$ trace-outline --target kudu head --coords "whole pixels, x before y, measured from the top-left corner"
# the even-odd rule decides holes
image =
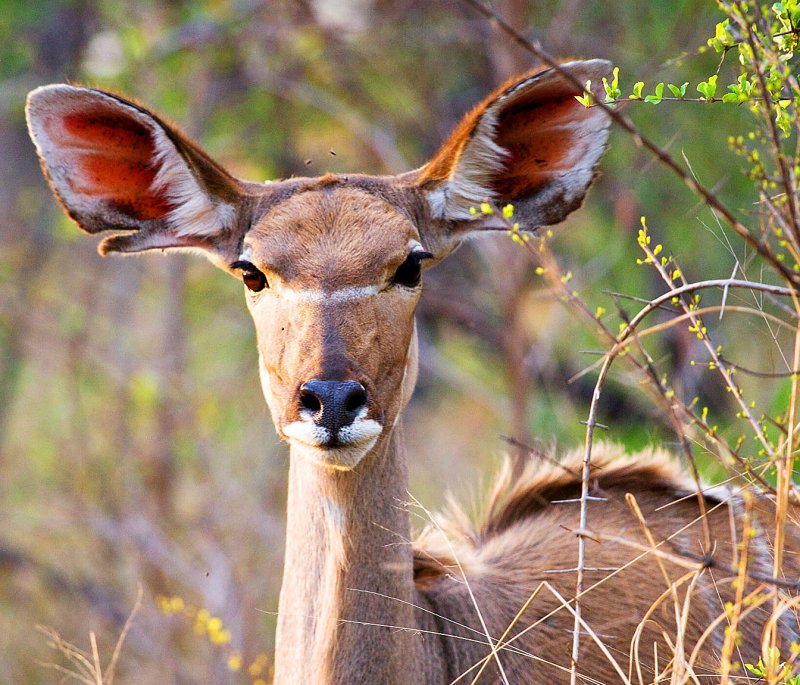
[[[469,211],[483,202],[514,204],[514,219],[526,230],[558,222],[580,205],[606,144],[608,119],[599,108],[586,108],[574,99],[582,91],[556,70],[542,70],[511,80],[471,111],[431,161],[420,169],[396,176],[331,175],[260,184],[235,179],[175,128],[137,104],[107,92],[67,85],[44,86],[30,93],[27,111],[30,132],[53,190],[76,223],[86,232],[121,231],[101,241],[101,254],[184,248],[202,251],[218,266],[244,281],[247,303],[257,329],[261,383],[278,432],[304,457],[329,468],[353,469],[390,431],[416,384],[416,347],[414,311],[420,296],[421,271],[447,256],[471,233],[508,228],[498,216]],[[598,83],[609,70],[609,63],[597,60],[564,64],[562,69],[579,83]]]

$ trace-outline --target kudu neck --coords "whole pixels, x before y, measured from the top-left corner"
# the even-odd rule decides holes
[[[280,603],[276,655],[276,684],[315,682],[321,685],[356,683],[421,683],[413,670],[421,661],[419,637],[397,628],[415,628],[412,556],[407,499],[407,467],[398,425],[351,471],[328,470],[307,460],[293,448],[290,463],[286,556]]]

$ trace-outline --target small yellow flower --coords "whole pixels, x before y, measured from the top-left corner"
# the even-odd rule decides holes
[[[487,202],[483,202],[480,206],[481,213],[485,215],[489,215],[493,214],[493,209],[491,205]]]
[[[164,613],[169,613],[170,603],[168,598],[160,595],[156,597],[156,602],[158,609]]]
[[[230,643],[231,639],[231,635],[230,631],[226,629],[211,632],[209,629],[209,638],[212,643],[218,645],[222,645]]]
[[[207,629],[210,616],[208,611],[204,609],[199,609],[195,617],[194,632],[199,635],[204,635]]]
[[[511,204],[506,204],[502,209],[502,213],[504,218],[509,219],[513,216],[514,210],[514,206]]]
[[[237,672],[241,670],[242,666],[242,656],[238,652],[234,652],[229,656],[227,664],[229,670],[233,672]]]

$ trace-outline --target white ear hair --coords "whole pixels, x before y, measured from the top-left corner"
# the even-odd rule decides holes
[[[478,122],[474,130],[472,140],[462,150],[448,182],[430,196],[432,213],[435,218],[455,221],[472,219],[470,209],[483,201],[497,201],[497,194],[492,187],[492,179],[502,172],[509,152],[495,142],[497,123],[497,106],[487,109]]]
[[[449,225],[460,224],[458,231],[501,229],[501,222],[475,217],[472,209],[484,201],[515,204],[515,217],[524,229],[533,229],[541,225],[558,223],[579,206],[594,176],[597,164],[607,144],[609,118],[600,108],[586,108],[574,98],[583,92],[556,70],[548,69],[520,77],[504,85],[467,115],[430,163],[419,171],[419,183],[426,192],[432,217]],[[591,80],[596,98],[600,96],[602,76],[610,72],[611,64],[602,60],[566,63],[560,68],[581,83]]]
[[[205,190],[201,188],[181,155],[162,130],[156,129],[154,133],[156,156],[154,164],[159,170],[153,182],[152,190],[165,193],[173,207],[166,219],[178,236],[191,237],[189,236],[209,237],[232,227],[235,217],[235,209],[230,205],[221,201],[213,202]]]

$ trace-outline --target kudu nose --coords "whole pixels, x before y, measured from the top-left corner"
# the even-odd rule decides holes
[[[334,381],[312,380],[305,383],[300,387],[299,397],[300,407],[313,411],[313,419],[316,424],[329,430],[335,443],[339,428],[350,425],[367,403],[367,394],[364,386],[355,381]]]

